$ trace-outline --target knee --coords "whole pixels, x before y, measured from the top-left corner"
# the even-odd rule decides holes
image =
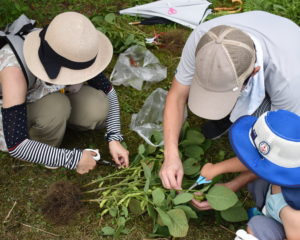
[[[53,94],[53,96],[47,100],[47,106],[45,106],[45,108],[40,110],[41,114],[35,119],[35,127],[42,129],[55,128],[61,125],[66,124],[68,118],[69,118],[71,110],[71,106],[69,100],[65,95],[61,94]]]
[[[89,118],[90,122],[94,122],[97,125],[101,124],[106,120],[108,113],[109,107],[109,103],[107,98],[104,92],[100,91],[97,91],[97,94],[93,96],[91,100],[91,104],[87,105],[89,106],[87,110],[87,117]]]
[[[269,217],[263,216],[255,216],[250,219],[250,220],[247,225],[247,231],[254,236],[259,239],[277,240],[286,238],[285,237],[285,235],[284,230],[282,224],[281,224],[275,220]]]
[[[106,94],[103,92],[95,89],[88,86],[83,86],[79,93],[74,95],[70,96],[70,99],[72,107],[72,112],[69,121],[70,124],[86,130],[89,129],[94,129],[101,125],[105,120],[107,116],[109,107],[109,103]]]

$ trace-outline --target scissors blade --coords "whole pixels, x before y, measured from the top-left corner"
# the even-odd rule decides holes
[[[102,158],[99,162],[99,164],[109,166],[116,166],[115,163],[111,162],[112,161],[102,160]]]
[[[193,184],[188,190],[191,190],[195,188],[198,184],[197,182]]]

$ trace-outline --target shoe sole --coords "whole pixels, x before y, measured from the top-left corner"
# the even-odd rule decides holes
[[[45,168],[53,170],[58,169],[60,167],[56,167],[46,166],[45,164]]]

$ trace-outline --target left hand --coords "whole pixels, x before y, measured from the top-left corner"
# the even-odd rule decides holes
[[[208,202],[209,201],[201,201],[201,202],[195,199],[192,199],[191,202],[192,205],[196,208],[201,211],[211,210],[212,208]],[[202,192],[196,192],[193,194],[198,195],[202,195]]]
[[[129,151],[128,151],[123,147],[119,141],[111,141],[109,142],[109,146],[110,154],[111,154],[114,161],[119,167],[128,167],[129,165]]]

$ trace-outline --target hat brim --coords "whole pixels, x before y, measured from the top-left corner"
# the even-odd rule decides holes
[[[202,118],[213,120],[218,120],[223,118],[227,116],[232,110],[240,94],[240,90],[227,92],[212,92],[206,90],[197,83],[198,81],[195,76],[191,85],[189,95],[188,101],[188,105],[191,111],[198,116]]]
[[[98,31],[99,37],[99,50],[95,60],[93,64],[87,68],[79,70],[70,69],[65,67],[61,67],[60,71],[56,79],[50,79],[47,74],[39,58],[38,52],[40,45],[40,39],[39,34],[41,30],[37,30],[28,34],[25,39],[24,44],[23,50],[25,61],[30,71],[38,78],[44,81],[52,84],[63,85],[71,85],[81,83],[90,79],[94,77],[103,71],[107,67],[110,62],[112,58],[113,52],[113,48],[111,43],[109,39],[102,33]]]
[[[252,116],[245,116],[240,118],[235,122],[230,129],[229,133],[229,137],[231,145],[233,149],[237,156],[244,165],[253,172],[260,177],[273,184],[285,187],[294,188],[300,188],[300,167],[294,168],[285,168],[277,165],[268,160],[266,157],[261,155],[256,148],[252,143],[250,139],[250,130],[253,126],[257,119],[256,117]]]

